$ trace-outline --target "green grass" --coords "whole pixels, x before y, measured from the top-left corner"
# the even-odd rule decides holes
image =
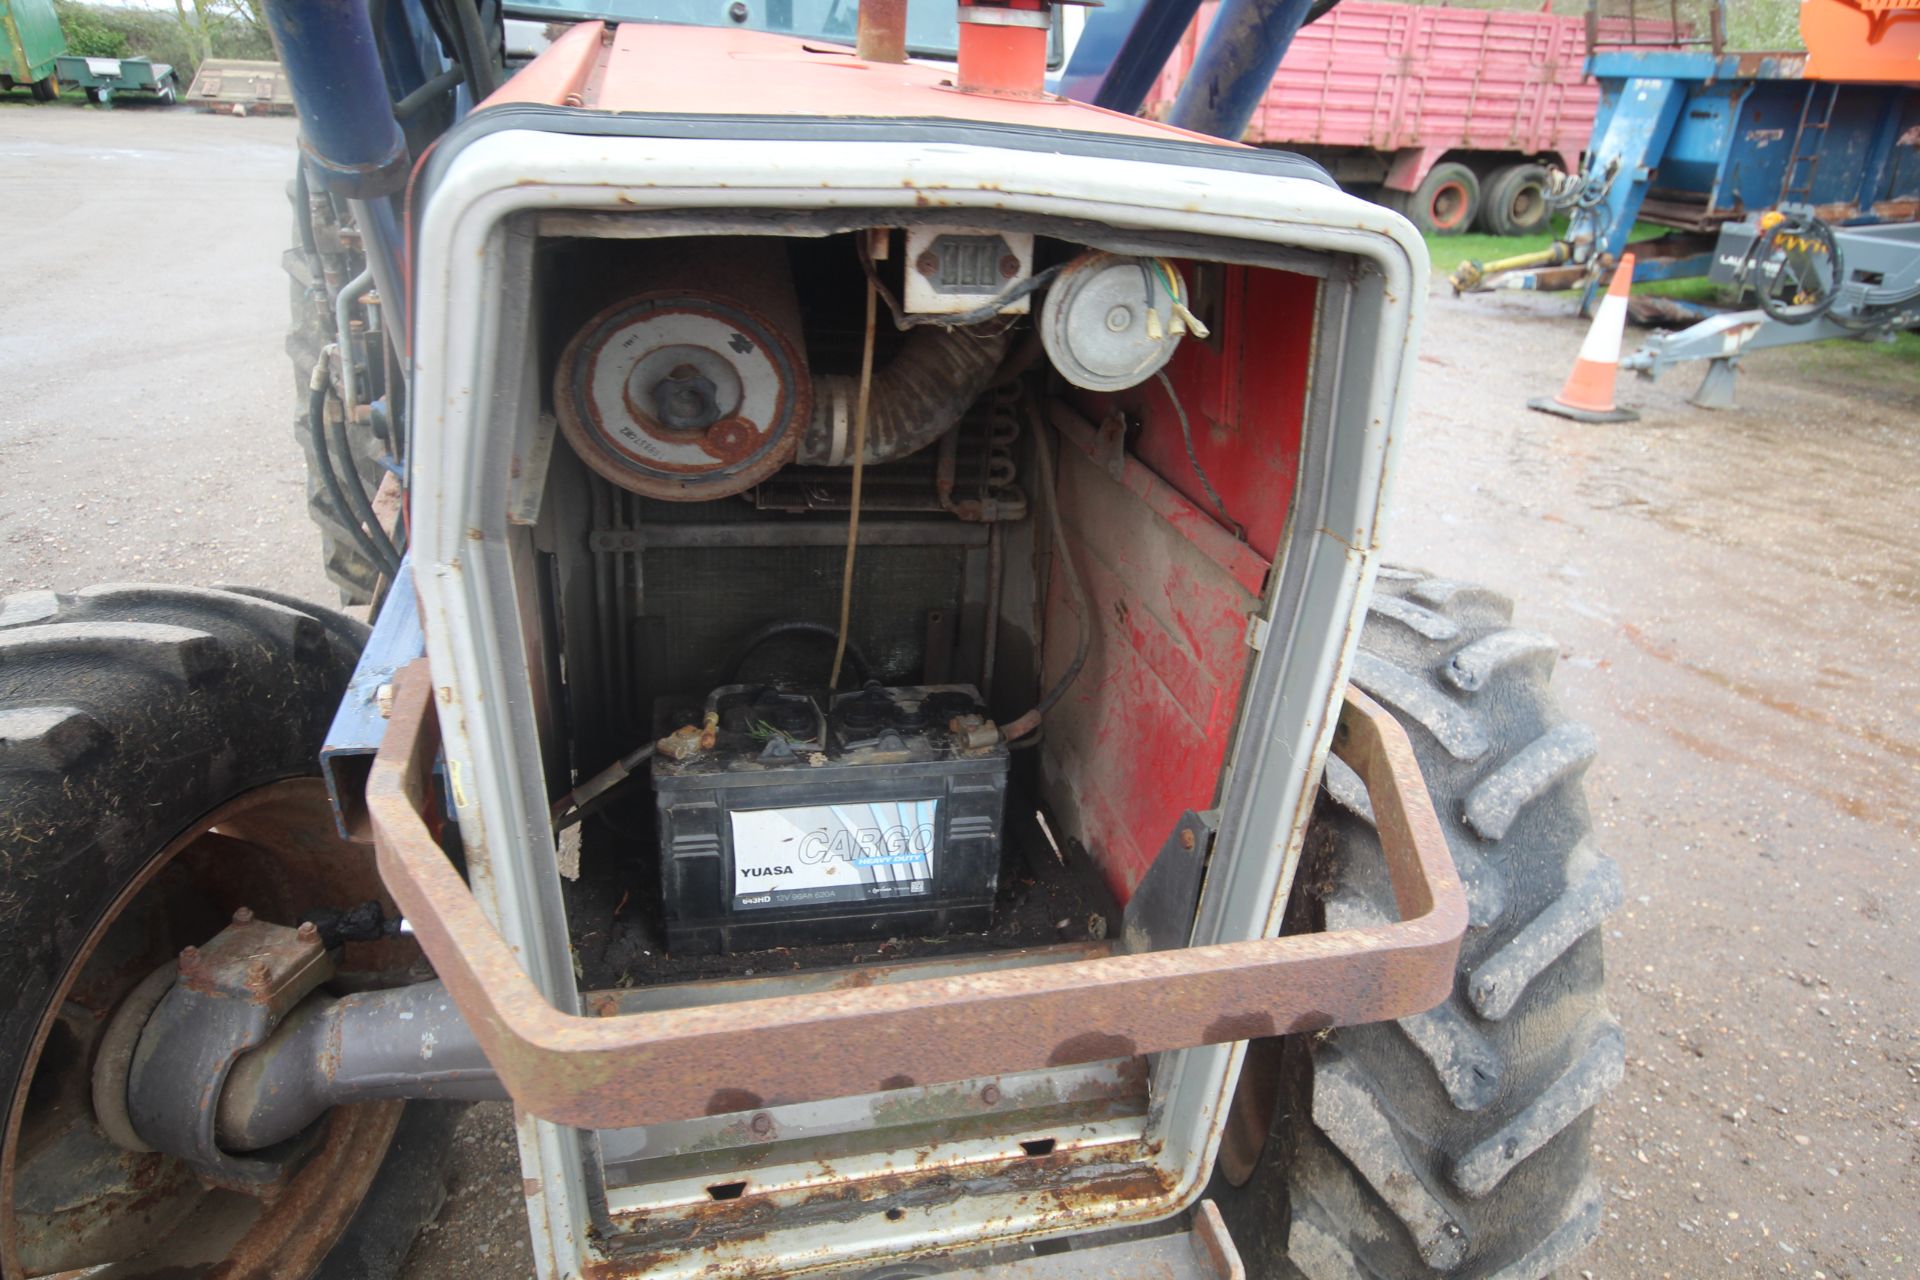
[[[1896,334],[1891,342],[1859,341],[1831,341],[1800,348],[1809,353],[1818,353],[1820,372],[1845,377],[1872,377],[1893,375],[1902,379],[1920,380],[1920,332],[1909,331]]]
[[[1555,219],[1555,231],[1531,236],[1504,237],[1475,233],[1447,236],[1428,235],[1426,239],[1432,264],[1432,272],[1436,278],[1448,276],[1462,263],[1469,260],[1483,263],[1544,249],[1564,230],[1564,219]]]
[[[1474,233],[1452,236],[1430,236],[1426,237],[1435,276],[1447,276],[1463,262],[1471,260],[1483,263],[1544,249],[1566,232],[1567,220],[1564,216],[1555,216],[1550,230],[1529,236],[1505,237]],[[1636,222],[1629,239],[1635,241],[1661,235],[1665,228]]]

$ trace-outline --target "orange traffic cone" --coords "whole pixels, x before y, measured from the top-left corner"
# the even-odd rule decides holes
[[[1612,423],[1638,420],[1638,412],[1616,407],[1614,393],[1628,306],[1628,296],[1634,269],[1634,254],[1625,254],[1622,259],[1599,306],[1573,368],[1561,391],[1555,397],[1529,399],[1528,408],[1590,423]]]

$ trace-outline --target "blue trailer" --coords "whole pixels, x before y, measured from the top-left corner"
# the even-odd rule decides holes
[[[1457,289],[1595,287],[1626,250],[1636,221],[1673,228],[1668,235],[1634,244],[1636,282],[1707,275],[1720,227],[1775,208],[1797,206],[1834,225],[1908,221],[1920,216],[1920,85],[1849,83],[1805,79],[1805,54],[1620,49],[1594,51],[1587,66],[1603,87],[1603,99],[1583,170],[1560,181],[1554,199],[1569,213],[1569,230],[1549,251],[1500,263],[1465,263],[1453,278]]]

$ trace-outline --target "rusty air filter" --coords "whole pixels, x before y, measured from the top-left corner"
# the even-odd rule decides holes
[[[595,314],[582,325],[561,354],[554,380],[555,411],[566,437],[588,466],[625,489],[666,500],[693,501],[732,496],[759,482],[790,461],[811,411],[812,393],[794,295],[783,254],[745,271],[743,259],[760,259],[745,243],[732,262],[720,265],[706,252],[679,259],[652,290],[625,297]]]

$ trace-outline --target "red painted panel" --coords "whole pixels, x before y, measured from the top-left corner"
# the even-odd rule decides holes
[[[1317,279],[1293,273],[1237,267],[1201,269],[1181,262],[1198,310],[1213,328],[1208,341],[1185,339],[1166,370],[1191,424],[1194,456],[1223,502],[1228,519],[1221,518],[1194,469],[1173,404],[1157,379],[1117,395],[1081,397],[1082,412],[1096,423],[1117,409],[1139,428],[1129,447],[1149,469],[1189,501],[1201,516],[1229,530],[1238,525],[1247,546],[1265,562],[1276,556],[1296,477],[1317,306]]]
[[[1584,77],[1585,17],[1348,0],[1297,34],[1243,140],[1256,144],[1337,146],[1389,151],[1405,148],[1474,149],[1577,156],[1585,150],[1598,105],[1598,86]],[[1164,114],[1176,96],[1216,6],[1209,1],[1201,11],[1166,66],[1146,106],[1146,114]],[[1623,19],[1602,19],[1601,38],[1624,38]],[[1670,29],[1664,24],[1640,23],[1638,38],[1649,42]]]
[[[1087,849],[1122,902],[1130,896],[1182,812],[1216,804],[1222,766],[1238,712],[1248,665],[1247,626],[1279,548],[1298,469],[1319,281],[1286,271],[1180,264],[1213,337],[1183,341],[1167,371],[1192,426],[1194,452],[1232,519],[1219,518],[1189,458],[1173,405],[1157,378],[1124,393],[1077,396],[1078,419],[1063,419],[1059,496],[1072,552],[1091,600],[1095,634],[1086,668],[1067,696],[1047,715],[1042,764],[1059,820]],[[1044,664],[1049,682],[1070,662],[1078,630],[1060,574],[1053,574],[1047,607]],[[1110,446],[1093,425],[1118,413],[1129,423],[1128,450],[1115,475]]]
[[[709,28],[635,22],[614,26],[610,44],[602,44],[603,23],[580,23],[502,87],[485,105],[536,102],[618,112],[791,116],[809,118],[878,117],[932,117],[1139,137],[1178,138],[1222,147],[1234,144],[1059,97],[1019,99],[953,91],[950,66],[863,62],[850,47],[740,28]]]
[[[1248,663],[1247,618],[1258,599],[1223,560],[1215,558],[1159,513],[1184,502],[1131,458],[1118,480],[1090,456],[1091,429],[1063,436],[1058,493],[1069,545],[1090,601],[1094,632],[1086,666],[1068,694],[1047,714],[1041,764],[1063,833],[1082,842],[1121,902],[1130,896],[1182,812],[1213,805]],[[1045,679],[1052,681],[1071,659],[1079,629],[1061,573],[1053,573],[1047,608]],[[1246,552],[1235,543],[1224,559],[1236,562]]]

